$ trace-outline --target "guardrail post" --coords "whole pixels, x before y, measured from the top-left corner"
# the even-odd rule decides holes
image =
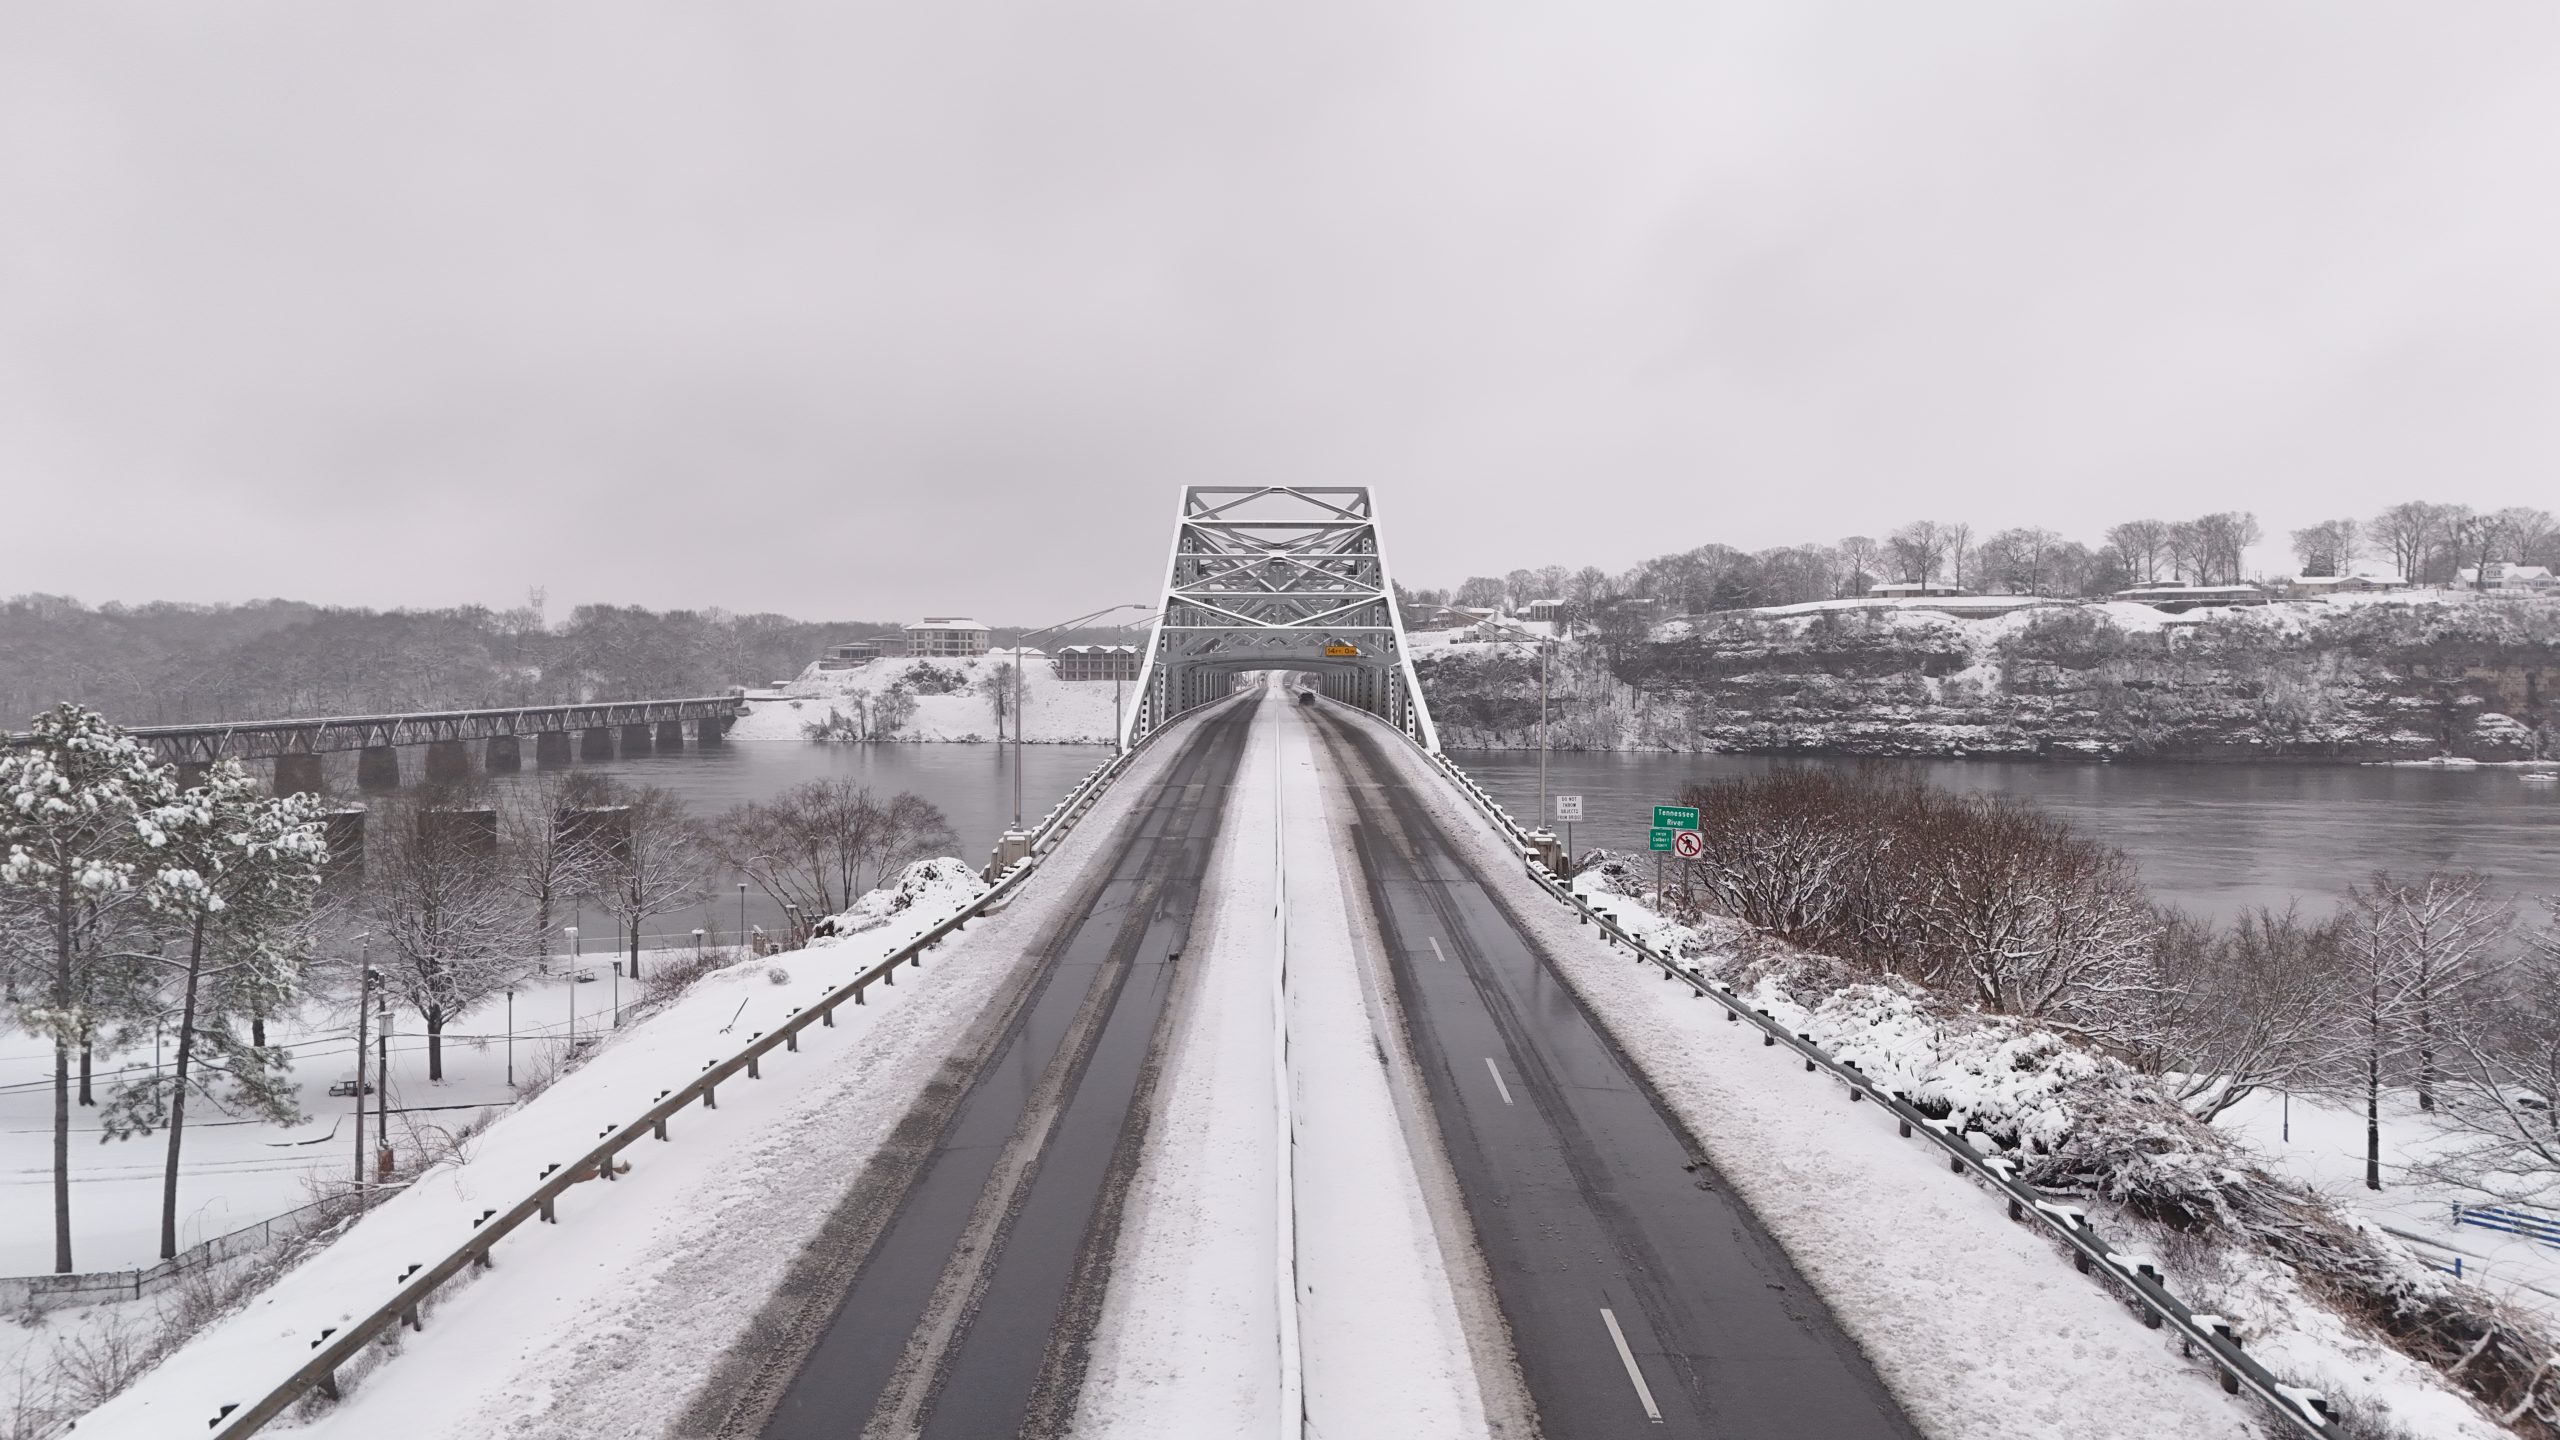
[[[820,1011],[820,1024],[827,1028],[833,1028],[835,1024],[833,1017],[835,1007],[831,1004],[823,1007]]]
[[[422,1324],[418,1306],[412,1305],[402,1311],[400,1318],[402,1323],[413,1331],[422,1331]]]
[[[538,1199],[537,1203],[540,1220],[547,1223],[557,1223],[554,1201],[552,1197],[545,1196]]]
[[[751,1054],[747,1060],[747,1073],[750,1079],[760,1079],[759,1057]]]
[[[322,1374],[315,1385],[315,1389],[325,1398],[333,1402],[339,1401],[341,1397],[335,1374],[334,1367]]]
[[[799,1048],[798,1039],[799,1029],[795,1028],[785,1032],[786,1050],[793,1052],[797,1052]]]
[[[706,1085],[703,1091],[703,1104],[705,1109],[716,1109],[716,1086]]]
[[[653,1122],[653,1135],[656,1140],[664,1141],[668,1139],[666,1120],[662,1117]]]

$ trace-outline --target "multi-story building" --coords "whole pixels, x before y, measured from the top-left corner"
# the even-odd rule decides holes
[[[1070,645],[1060,647],[1055,656],[1055,672],[1058,679],[1071,682],[1124,680],[1133,681],[1139,677],[1141,657],[1137,647],[1129,645]]]
[[[928,617],[904,627],[908,655],[929,658],[970,658],[986,654],[989,648],[991,632],[989,627],[964,617]]]

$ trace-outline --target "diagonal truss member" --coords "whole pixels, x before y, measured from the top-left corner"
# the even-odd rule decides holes
[[[1392,584],[1367,487],[1193,487],[1183,490],[1163,600],[1123,739],[1132,744],[1182,711],[1228,694],[1239,672],[1276,670],[1309,674],[1329,698],[1375,712],[1433,751],[1437,740],[1393,601]]]

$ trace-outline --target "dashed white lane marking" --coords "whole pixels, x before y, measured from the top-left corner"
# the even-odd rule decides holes
[[[1513,1099],[1492,1057],[1485,1057],[1485,1063],[1504,1105],[1514,1104]]]
[[[1612,1310],[1602,1306],[1600,1313],[1649,1421],[1653,1423],[1662,1423],[1663,1417]]]
[[[1435,960],[1445,963],[1446,957],[1438,943],[1436,937],[1427,937],[1427,942],[1435,955]]]

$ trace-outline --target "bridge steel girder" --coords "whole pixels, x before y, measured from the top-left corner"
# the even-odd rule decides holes
[[[1182,712],[1230,693],[1234,676],[1250,670],[1312,673],[1327,696],[1379,715],[1432,752],[1440,748],[1393,599],[1393,584],[1368,487],[1191,487],[1182,490],[1163,596],[1122,736],[1123,746],[1134,744]]]
[[[566,734],[596,728],[709,721],[724,724],[740,714],[740,702],[732,695],[663,700],[544,705],[395,715],[330,717],[131,728],[133,737],[152,747],[159,759],[174,764],[208,764],[224,758],[255,759],[530,735]],[[11,734],[5,740],[12,747],[32,743],[32,735]]]

